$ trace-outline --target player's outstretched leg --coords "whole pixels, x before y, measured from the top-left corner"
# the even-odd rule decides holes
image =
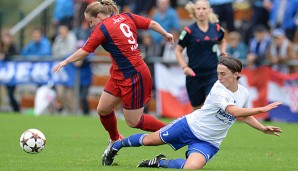
[[[117,142],[111,142],[110,140],[110,143],[108,147],[105,151],[102,157],[102,165],[107,166],[111,165],[113,163],[114,159],[114,158],[120,150],[121,148],[126,147],[138,147],[144,145],[141,143],[143,139],[147,134],[134,134],[124,139],[116,141]]]
[[[102,165],[105,166],[109,166],[113,163],[114,159],[114,158],[117,154],[118,150],[112,147],[113,143],[112,142],[110,146],[108,146],[108,147],[103,154],[102,159]]]
[[[137,167],[147,167],[156,168],[160,167],[160,161],[162,160],[166,160],[166,156],[162,154],[160,154],[154,158],[150,160],[145,160],[140,163]]]
[[[115,142],[116,141],[112,141],[111,138],[108,143],[108,145],[105,150],[102,156],[102,164],[103,166],[107,165],[111,165],[113,161],[114,157],[113,157],[111,161],[108,161],[105,159],[108,154],[112,152],[111,150],[113,149],[112,147]],[[120,140],[124,139],[124,138],[120,133],[120,136],[118,140]],[[115,151],[117,151],[114,156],[117,154],[118,150]]]

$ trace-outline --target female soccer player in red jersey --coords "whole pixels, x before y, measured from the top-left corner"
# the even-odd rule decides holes
[[[110,136],[110,145],[115,141],[122,138],[118,130],[116,117],[114,111],[115,106],[122,102],[124,115],[126,122],[130,127],[137,128],[147,131],[156,131],[166,125],[152,116],[143,114],[144,105],[150,100],[152,91],[152,79],[148,67],[142,59],[138,46],[137,37],[137,29],[152,29],[161,34],[171,45],[174,42],[173,35],[165,31],[158,23],[147,18],[130,13],[123,13],[119,14],[119,10],[116,4],[111,0],[103,0],[100,2],[94,2],[88,5],[85,11],[85,18],[94,29],[84,46],[63,61],[59,63],[53,68],[53,72],[57,72],[69,63],[81,60],[88,56],[91,53],[100,45],[111,54],[112,62],[110,73],[111,76],[106,85],[98,103],[97,110],[102,124]]]

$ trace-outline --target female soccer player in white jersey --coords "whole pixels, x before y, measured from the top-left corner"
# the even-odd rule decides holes
[[[242,65],[240,61],[233,58],[228,57],[220,60],[217,67],[218,79],[211,90],[202,108],[196,110],[189,114],[174,121],[168,125],[151,134],[135,134],[122,140],[115,142],[102,159],[106,165],[112,165],[115,156],[123,146],[124,147],[155,146],[164,144],[168,144],[175,150],[177,150],[187,145],[188,145],[188,149],[186,153],[186,159],[178,159],[170,160],[161,154],[150,160],[146,160],[140,163],[137,167],[159,167],[166,168],[189,169],[201,169],[218,151],[221,143],[226,136],[229,129],[231,127],[238,117],[242,117],[242,121],[243,121],[252,127],[264,133],[278,136],[282,131],[279,127],[271,126],[264,126],[252,116],[259,113],[267,112],[277,107],[282,103],[278,102],[275,102],[263,107],[251,108],[247,108],[247,103],[249,94],[247,89],[239,84],[238,81],[242,69]]]

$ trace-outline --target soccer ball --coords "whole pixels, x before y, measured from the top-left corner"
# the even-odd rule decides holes
[[[46,143],[46,139],[43,133],[40,131],[36,129],[28,129],[21,135],[20,140],[20,145],[23,150],[28,153],[35,154],[41,152],[44,148]]]

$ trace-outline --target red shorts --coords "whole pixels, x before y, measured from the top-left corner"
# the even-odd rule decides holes
[[[152,92],[152,79],[151,74],[148,68],[147,68],[143,70],[134,75],[129,78],[122,80],[117,80],[111,77],[110,78],[105,86],[104,91],[122,99],[122,107],[125,109],[138,109],[144,107],[145,104],[150,100]]]

